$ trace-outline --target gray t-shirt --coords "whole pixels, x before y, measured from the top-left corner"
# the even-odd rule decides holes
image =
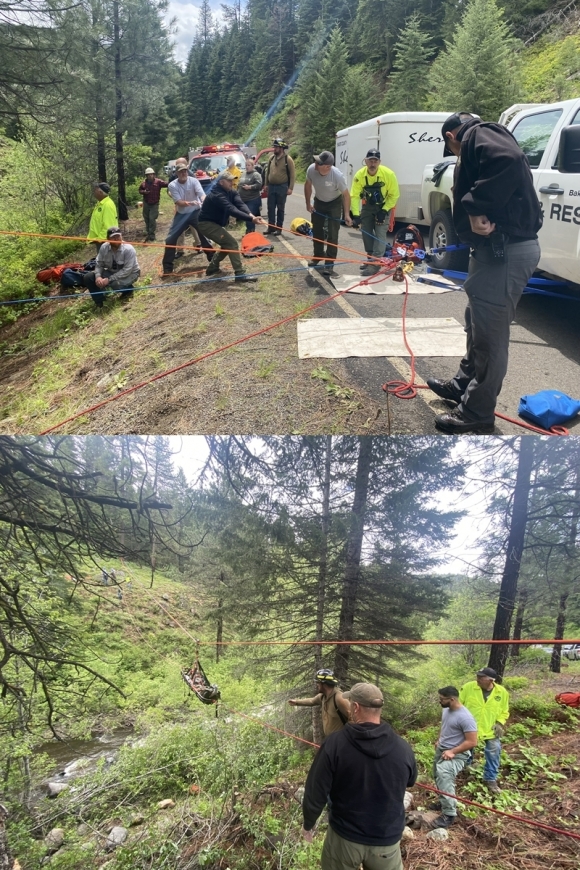
[[[343,191],[347,190],[347,184],[344,175],[337,169],[333,166],[328,174],[322,176],[316,169],[316,164],[312,163],[308,168],[306,176],[308,180],[312,183],[316,198],[323,202],[329,202],[334,200],[341,195]]]
[[[461,744],[465,739],[466,732],[472,732],[477,731],[477,727],[476,722],[473,716],[466,707],[462,706],[457,710],[451,710],[445,707],[442,711],[442,721],[440,734],[438,744],[438,748],[442,750],[449,749],[453,749]]]

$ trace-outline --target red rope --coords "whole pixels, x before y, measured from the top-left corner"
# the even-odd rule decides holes
[[[415,785],[420,788],[434,793],[453,798],[459,802],[468,805],[476,807],[485,811],[509,818],[516,821],[580,841],[580,835],[570,831],[542,823],[530,818],[500,810],[477,802],[441,791],[434,787],[417,781]],[[320,745],[309,741],[299,736],[278,728],[246,714],[241,713],[230,708],[226,708],[232,713],[240,716],[256,724],[282,734],[288,737],[318,749]]]
[[[180,365],[165,371],[116,394],[92,406],[74,414],[39,433],[41,435],[46,435],[81,417],[92,413],[110,403],[128,395],[142,388],[168,376],[214,356],[245,342],[286,324],[319,307],[344,295],[355,287],[376,283],[377,275],[373,278],[362,279],[351,286],[307,307],[296,313],[218,348],[200,355],[195,358]]]

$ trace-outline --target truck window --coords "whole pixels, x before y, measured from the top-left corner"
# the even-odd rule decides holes
[[[578,111],[573,119],[571,123],[571,125],[579,125],[580,123],[580,110],[578,110]]]
[[[518,123],[512,132],[527,158],[531,168],[538,168],[552,133],[562,113],[562,109],[548,111],[525,117]]]

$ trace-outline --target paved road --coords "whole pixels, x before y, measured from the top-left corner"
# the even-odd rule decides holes
[[[497,411],[510,417],[516,417],[520,396],[544,389],[558,389],[580,399],[580,301],[557,299],[526,294],[519,305],[515,322],[512,327],[509,370],[498,402]],[[419,398],[408,401],[391,398],[389,402],[393,431],[414,434],[436,433],[433,420],[435,414],[448,409],[429,390],[419,390]],[[386,381],[401,378],[401,371],[409,372],[409,359],[391,360],[384,358],[351,358],[343,361],[354,382],[377,400],[385,404],[385,396],[380,386]],[[400,317],[403,296],[362,296],[347,294],[344,299],[347,304],[341,307],[333,302],[319,309],[314,316],[325,317]],[[409,296],[407,317],[453,317],[462,324],[466,296],[461,292],[437,295]],[[446,379],[455,373],[458,360],[447,357],[420,358],[416,359],[416,372],[424,380],[430,376]],[[295,216],[307,217],[302,186],[297,184],[293,195],[288,198],[285,226],[289,226]],[[338,243],[364,253],[361,232],[342,227]],[[312,242],[287,233],[282,238],[304,257],[311,257]],[[305,272],[299,279],[312,286],[318,285],[319,293],[333,293],[334,289],[328,280]],[[500,434],[524,434],[526,430],[499,419],[495,430]],[[357,268],[352,265],[337,266],[336,271],[343,274],[352,274]],[[580,436],[580,417],[568,428]]]

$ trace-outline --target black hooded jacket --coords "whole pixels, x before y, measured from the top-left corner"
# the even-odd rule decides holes
[[[216,223],[221,226],[225,226],[230,216],[234,217],[239,220],[248,220],[253,215],[235,190],[227,190],[217,181],[215,185],[204,199],[199,216],[199,221],[210,221]]]
[[[461,144],[461,153],[455,169],[453,189],[453,219],[458,235],[462,241],[477,245],[482,243],[485,238],[471,231],[469,216],[485,215],[496,224],[497,229],[515,241],[535,239],[542,223],[539,201],[534,189],[532,176],[527,159],[512,134],[502,125],[474,119],[462,125],[456,135]]]
[[[416,761],[410,745],[395,733],[387,723],[347,724],[342,730],[329,735],[317,753],[307,778],[303,804],[304,830],[312,830],[330,795],[331,804],[329,822],[334,831],[345,839],[355,843],[376,846],[393,845],[401,839],[405,823],[403,800],[406,788],[414,785],[417,775]]]

